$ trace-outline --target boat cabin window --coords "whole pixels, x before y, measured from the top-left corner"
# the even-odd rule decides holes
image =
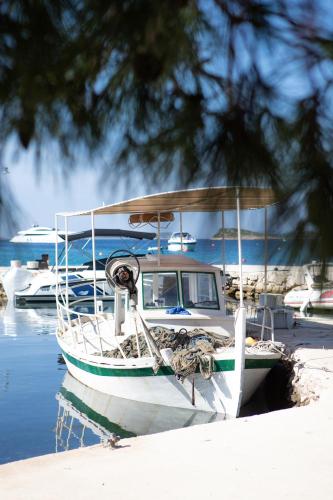
[[[189,233],[185,232],[181,233],[180,232],[176,232],[172,234],[172,237],[176,237],[178,238],[185,237],[185,238],[189,237]]]
[[[158,308],[171,307],[179,305],[179,299],[177,275],[177,272],[155,272],[151,273],[143,273],[143,304],[145,308]]]
[[[215,309],[219,309],[219,304],[216,284],[215,275],[214,273],[186,272],[181,273],[183,297],[183,303],[185,308]]]
[[[51,290],[51,286],[43,286],[39,288],[36,294],[37,295],[39,295],[44,293],[52,291]]]
[[[72,274],[68,274],[68,281],[71,281],[80,279],[81,277],[80,275]],[[66,279],[66,276],[61,276],[61,278],[65,283]]]

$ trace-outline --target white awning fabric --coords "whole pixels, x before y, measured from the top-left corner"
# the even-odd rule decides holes
[[[77,216],[94,214],[99,215],[145,213],[182,212],[214,212],[224,210],[236,210],[237,189],[239,193],[240,205],[240,209],[260,209],[278,202],[272,189],[267,188],[247,187],[212,187],[210,188],[201,188],[167,192],[136,198],[114,204],[101,206],[93,209],[76,212],[67,212],[57,214],[64,216]]]

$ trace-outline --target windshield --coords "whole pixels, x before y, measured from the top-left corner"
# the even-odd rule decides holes
[[[143,304],[144,308],[164,308],[173,307],[181,304],[186,308],[209,309],[219,309],[219,303],[215,277],[215,273],[195,272],[181,272],[182,298],[180,302],[178,282],[178,273],[174,271],[172,272],[157,272],[143,273]]]
[[[181,233],[177,232],[179,233],[173,233],[172,237],[176,238],[180,238],[182,237],[184,238],[188,238],[190,236],[189,233],[185,232]]]
[[[160,272],[156,273],[143,273],[143,303],[145,308],[156,308],[171,307],[179,305],[179,300],[177,276],[177,272]]]
[[[215,277],[214,273],[181,272],[182,281],[183,299],[184,307],[189,308],[200,308],[219,309],[219,305]]]

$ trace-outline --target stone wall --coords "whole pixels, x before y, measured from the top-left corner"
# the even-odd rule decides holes
[[[0,305],[8,300],[7,299],[4,289],[3,288],[3,286],[1,280],[0,281]]]
[[[2,278],[5,273],[9,270],[9,267],[0,267],[0,305],[6,302],[7,300],[7,299],[2,283]]]
[[[267,271],[267,293],[285,293],[296,286],[303,285],[304,283],[304,276],[302,268],[298,266],[288,267],[274,267],[270,266]],[[263,292],[265,287],[264,278],[264,270],[263,266],[243,266],[243,277],[242,277],[244,297],[248,299],[257,299],[259,294]],[[228,286],[226,290],[227,294],[234,297],[239,298],[240,279],[238,266],[226,266],[226,274],[230,276],[228,280]]]

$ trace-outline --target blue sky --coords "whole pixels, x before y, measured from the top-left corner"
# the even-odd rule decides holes
[[[61,211],[78,210],[91,208],[154,192],[160,192],[174,189],[174,185],[165,183],[158,189],[149,188],[141,179],[125,188],[125,181],[120,186],[117,178],[115,183],[109,182],[107,186],[101,181],[100,174],[96,172],[96,168],[87,169],[79,165],[69,177],[65,178],[60,175],[60,164],[50,164],[50,159],[41,163],[40,170],[36,170],[34,157],[31,153],[21,154],[18,160],[7,160],[4,166],[8,168],[9,172],[6,176],[6,180],[10,186],[21,211],[17,219],[18,229],[25,229],[34,223],[54,227],[54,214]],[[221,214],[183,214],[183,229],[191,232],[197,237],[211,237],[221,225]],[[264,214],[262,210],[242,215],[243,227],[255,230],[262,230]],[[118,216],[111,219],[106,217],[97,220],[97,226],[128,228],[127,216]],[[86,229],[89,224],[89,220],[82,218],[75,218],[72,230]],[[226,213],[226,226],[236,226],[235,213]],[[179,230],[178,216],[176,222],[169,226],[166,231]]]

